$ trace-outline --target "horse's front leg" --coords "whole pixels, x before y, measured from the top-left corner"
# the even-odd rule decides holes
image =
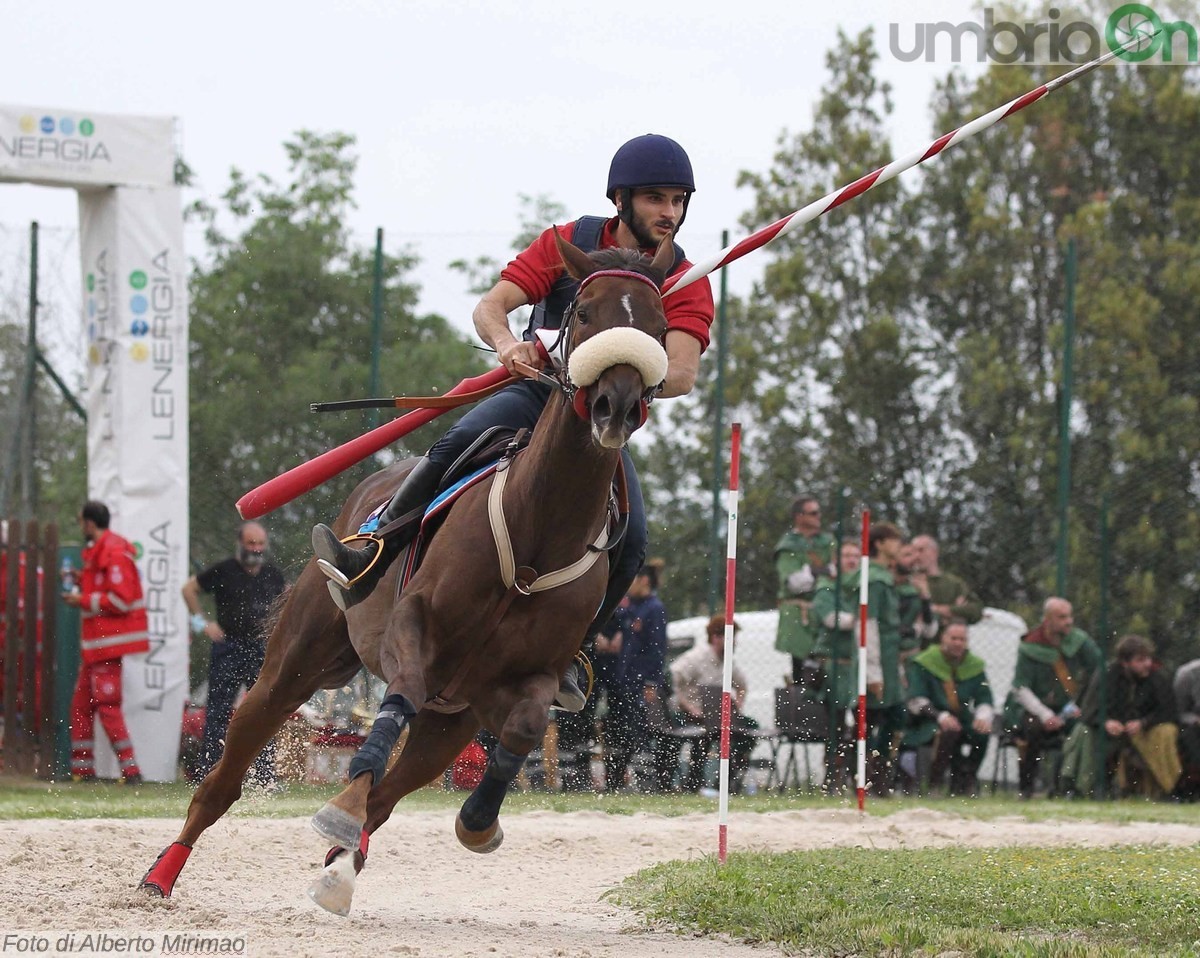
[[[344,916],[349,914],[358,875],[365,865],[368,849],[368,837],[386,822],[397,802],[405,795],[437,779],[473,738],[480,725],[471,710],[445,715],[422,709],[412,721],[407,742],[396,761],[379,784],[371,789],[368,805],[368,817],[356,851],[337,845],[328,852],[322,872],[308,889],[309,898],[328,911]]]
[[[219,819],[241,795],[244,774],[285,719],[332,676],[343,682],[362,666],[348,636],[346,623],[328,597],[320,572],[310,563],[292,589],[270,637],[262,671],[231,718],[221,758],[193,794],[182,831],[172,845],[165,849],[144,876],[139,887],[149,894],[164,898],[171,897],[175,883],[200,835]]]
[[[388,681],[387,692],[366,740],[350,763],[347,787],[322,807],[312,819],[312,826],[323,837],[347,849],[356,849],[366,822],[368,797],[374,785],[383,780],[391,754],[404,728],[413,718],[425,700],[425,684],[418,653],[424,617],[422,603],[417,597],[403,596],[397,606],[385,640],[389,645],[381,652],[381,666]]]
[[[504,720],[498,744],[493,748],[482,780],[463,804],[455,824],[456,836],[467,849],[480,853],[489,853],[499,847],[504,838],[498,819],[500,808],[513,781],[520,771],[528,755],[544,738],[549,723],[549,710],[558,686],[557,676],[540,676],[524,684],[515,703]]]

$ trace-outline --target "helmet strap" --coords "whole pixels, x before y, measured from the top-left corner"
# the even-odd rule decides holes
[[[630,188],[622,187],[615,191],[621,202],[618,217],[633,233],[633,215],[632,192]]]
[[[690,191],[686,191],[682,211],[678,222],[675,229],[674,234],[677,236],[686,218],[692,192]]]

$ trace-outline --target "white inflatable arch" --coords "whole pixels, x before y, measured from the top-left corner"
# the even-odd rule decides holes
[[[188,573],[188,334],[181,195],[175,183],[175,118],[105,115],[88,111],[0,105],[0,181],[76,189],[79,205],[83,321],[87,332],[88,496],[105,502],[113,512],[112,529],[136,544],[150,622],[151,651],[143,656],[127,657],[124,673],[125,711],[141,771],[149,781],[172,781],[176,776],[182,709],[187,690],[188,660],[187,616],[179,593]],[[97,767],[100,774],[116,778],[117,764],[103,733],[97,728]]]

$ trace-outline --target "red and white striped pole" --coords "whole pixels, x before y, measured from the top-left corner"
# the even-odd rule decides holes
[[[692,266],[684,272],[668,279],[664,285],[664,297],[679,290],[700,278],[771,242],[907,170],[931,159],[947,148],[973,136],[1037,101],[1047,94],[1079,78],[1130,49],[1152,39],[1155,34],[1140,34],[1132,37],[1124,44],[1110,52],[1040,86],[938,138],[931,143],[861,177],[857,180],[822,197],[746,237],[715,255]]]
[[[862,811],[865,807],[866,779],[866,740],[867,722],[866,718],[867,684],[866,672],[867,662],[867,644],[870,512],[864,508],[862,516],[859,605],[858,688],[857,723],[857,776],[856,780],[858,809]]]
[[[736,572],[737,519],[739,492],[739,475],[741,424],[736,422],[732,424],[729,486],[727,494],[727,540],[724,647],[723,658],[719,796],[719,863],[726,862],[729,778],[730,732],[732,708],[732,683],[734,648],[734,619]]]

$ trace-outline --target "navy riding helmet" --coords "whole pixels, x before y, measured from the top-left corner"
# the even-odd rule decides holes
[[[646,134],[630,140],[621,146],[612,159],[608,179],[607,196],[611,201],[619,189],[623,191],[621,218],[629,223],[632,216],[631,194],[633,189],[657,186],[678,187],[688,191],[678,226],[682,226],[690,196],[696,189],[690,160],[683,148],[671,138],[656,134]]]

